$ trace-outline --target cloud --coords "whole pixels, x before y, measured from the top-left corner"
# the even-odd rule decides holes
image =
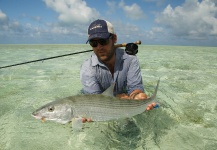
[[[164,33],[164,29],[160,27],[154,27],[150,29],[152,30],[146,30],[145,28],[141,28],[134,24],[130,23],[123,22],[121,20],[117,21],[112,22],[116,30],[117,35],[118,39],[118,43],[122,43],[135,42],[139,40],[143,41],[142,42],[142,44],[156,44],[157,41],[158,43],[163,39],[165,42],[167,35],[165,31]],[[163,44],[165,44],[164,42]]]
[[[107,1],[106,3],[109,9],[107,10],[107,14],[111,14],[115,12],[116,8],[117,5],[115,1]]]
[[[88,7],[85,1],[83,0],[64,0],[60,1],[54,0],[44,0],[45,4],[49,7],[51,8],[59,14],[58,19],[63,23],[69,24],[73,24],[75,23],[80,24],[87,23],[99,17],[99,12],[93,8]]]
[[[70,43],[83,41],[85,42],[84,38],[87,37],[86,32],[87,28],[85,24],[76,24],[76,23],[71,26],[63,26],[62,24],[56,23],[44,23],[40,17],[38,17],[31,16],[24,14],[21,16],[25,19],[31,20],[31,21],[24,23],[22,23],[17,20],[10,20],[8,16],[3,12],[0,9],[0,43],[55,43]],[[36,22],[36,24],[33,23]]]
[[[217,1],[215,0],[209,0],[212,1],[214,3],[216,4],[214,5],[217,5]]]
[[[143,0],[146,2],[153,2],[157,4],[157,6],[159,6],[163,4],[164,2],[165,4],[165,0]]]
[[[120,0],[122,1],[119,3],[119,6],[124,12],[127,17],[133,20],[137,20],[141,19],[145,17],[145,15],[140,6],[135,3],[134,2],[131,6],[129,5],[125,5],[124,0]]]
[[[0,10],[0,30],[3,35],[5,32],[8,32],[6,35],[10,34],[15,33],[23,32],[23,29],[21,25],[18,21],[10,21],[7,15]]]
[[[7,15],[0,10],[0,29],[4,29],[8,28],[8,23],[9,19],[8,19]]]
[[[164,10],[164,11],[159,14],[156,19],[156,22],[170,29],[175,36],[183,37],[187,37],[193,39],[206,39],[208,35],[209,36],[217,36],[217,7],[213,1],[214,0],[201,0],[203,1],[199,2],[196,0],[186,0],[184,4],[182,6],[178,6],[174,8],[173,9],[171,5],[168,5]]]

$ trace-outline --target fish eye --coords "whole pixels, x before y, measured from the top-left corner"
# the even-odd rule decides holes
[[[54,106],[50,106],[49,108],[48,106],[48,111],[51,112],[55,111],[54,110]]]

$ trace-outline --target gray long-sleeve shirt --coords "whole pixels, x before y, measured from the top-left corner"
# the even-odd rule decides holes
[[[97,56],[93,53],[90,58],[85,61],[81,67],[80,76],[83,87],[82,92],[85,94],[99,94],[105,91],[111,84],[115,82],[114,95],[125,93],[130,94],[133,90],[138,89],[144,91],[144,89],[141,74],[139,63],[136,56],[126,54],[124,50],[122,49],[116,49],[116,55],[115,53],[116,58],[115,63],[114,73],[113,78],[109,69],[102,62],[98,60]]]

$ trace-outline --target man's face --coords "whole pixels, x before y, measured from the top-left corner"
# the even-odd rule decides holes
[[[116,35],[114,35],[112,36],[107,39],[102,39],[96,38],[92,40],[95,42],[97,42],[97,46],[96,47],[92,47],[93,49],[93,50],[99,59],[103,62],[109,62],[107,61],[111,60],[112,57],[114,57],[115,51],[114,43],[116,42]],[[104,44],[100,44],[100,40],[108,40],[104,46]]]

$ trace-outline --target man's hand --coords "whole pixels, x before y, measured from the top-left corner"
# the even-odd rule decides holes
[[[138,100],[144,100],[148,98],[148,97],[145,93],[142,92],[138,93],[132,94],[131,98],[133,95],[133,99]]]
[[[82,123],[88,122],[92,122],[93,121],[89,118],[82,118]]]
[[[149,104],[146,109],[147,111],[151,110],[157,106],[158,105],[159,108],[159,105],[157,104],[155,103],[151,103],[153,104]]]
[[[138,93],[134,94],[134,99],[137,100],[147,100],[145,99],[149,98],[145,93],[141,92],[142,93]],[[158,105],[155,103],[151,103],[153,104],[149,104],[146,109],[147,111],[151,110],[156,106]]]
[[[117,95],[118,98],[123,99],[129,99],[134,100],[132,99],[137,100],[144,100],[148,98],[149,98],[143,91],[139,90],[134,90],[130,95],[130,96],[124,93],[120,94]],[[153,104],[149,104],[146,109],[147,111],[151,110],[156,106],[158,105],[155,103],[151,103]]]
[[[143,100],[148,98],[148,96],[140,90],[137,90],[133,91],[130,95],[130,96],[125,93],[119,94],[115,97],[117,97],[121,99],[132,99],[139,100]]]

